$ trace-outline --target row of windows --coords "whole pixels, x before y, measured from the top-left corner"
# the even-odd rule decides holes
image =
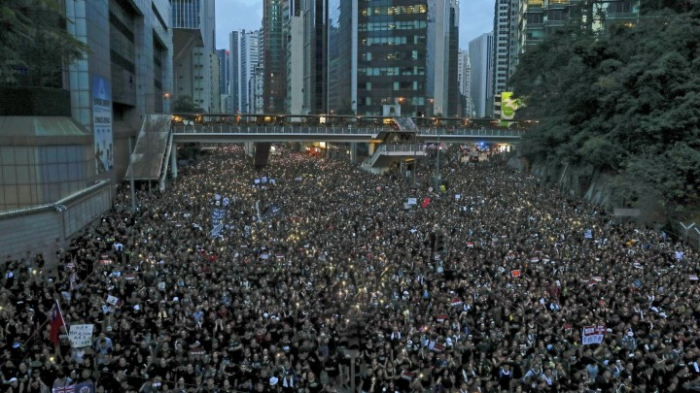
[[[427,7],[423,3],[418,5],[410,6],[399,6],[377,7],[368,7],[360,12],[362,16],[390,15],[415,14],[423,14],[427,12]]]
[[[183,1],[181,0],[177,2],[173,2],[172,9],[173,27],[188,28],[196,28],[199,26],[200,14],[200,1]]]
[[[425,36],[414,35],[416,36],[405,36],[383,37],[375,37],[363,38],[360,43],[364,46],[381,45],[395,45],[416,44],[423,44],[427,41]]]
[[[398,30],[405,30],[418,29],[425,28],[427,24],[425,21],[412,20],[414,21],[403,21],[381,22],[377,22],[361,23],[357,26],[359,31],[375,31]]]
[[[425,67],[359,67],[358,70],[358,76],[400,76],[425,75]]]
[[[5,185],[0,188],[0,211],[16,209],[28,206],[50,203],[57,201],[83,190],[86,186],[86,182],[63,182],[37,185]]]
[[[365,90],[370,91],[374,89],[379,90],[390,88],[395,91],[402,90],[418,90],[419,86],[422,87],[422,82],[421,84],[417,81],[395,81],[392,83],[377,83],[367,82],[359,86],[359,90]]]
[[[110,49],[125,59],[131,62],[134,62],[135,56],[135,47],[134,42],[130,40],[120,31],[112,26],[110,29]]]
[[[78,181],[87,179],[88,165],[93,165],[92,161],[78,163],[41,165],[27,165],[5,166],[0,167],[0,182],[3,186],[17,184],[27,185],[69,181]]]
[[[35,148],[35,147],[11,147],[0,147],[0,165],[5,166],[23,165],[46,164],[65,163],[82,162],[86,160],[86,148],[82,146],[51,146]]]
[[[358,105],[372,105],[372,103],[383,105],[393,105],[397,104],[404,105],[416,105],[420,106],[425,105],[426,101],[424,97],[412,97],[401,99],[394,97],[385,97],[379,98],[375,97],[374,99],[371,97],[358,97]]]
[[[406,60],[419,60],[424,56],[420,56],[417,50],[400,52],[381,53],[377,53],[367,52],[361,54],[361,61],[383,61]]]

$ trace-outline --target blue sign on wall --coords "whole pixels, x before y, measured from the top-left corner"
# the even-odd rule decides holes
[[[113,156],[114,152],[113,145],[112,122],[112,102],[110,85],[108,81],[101,77],[93,75],[91,81],[92,98],[93,108],[93,128],[95,144],[95,152],[96,170],[98,174],[106,172],[112,169],[114,160]]]

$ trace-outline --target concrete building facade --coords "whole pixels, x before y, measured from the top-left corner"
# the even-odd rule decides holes
[[[306,58],[305,45],[305,17],[299,0],[286,0],[283,5],[286,42],[286,84],[285,113],[290,114],[307,114],[309,109],[304,107],[305,99],[305,90],[304,86],[305,82],[304,73],[308,62]]]
[[[472,68],[470,78],[471,95],[474,105],[475,117],[480,118],[491,116],[493,96],[493,44],[493,32],[489,32],[469,42],[469,54]]]
[[[174,94],[175,98],[186,95],[191,97],[194,103],[208,113],[212,110],[211,62],[210,58],[215,49],[215,0],[171,0],[174,53],[173,57],[174,71]]]
[[[462,116],[467,117],[474,117],[473,111],[474,111],[472,98],[471,97],[471,64],[469,54],[465,49],[459,52],[458,63],[458,79],[459,91],[462,96],[463,103],[462,112]]]
[[[140,1],[110,0],[65,0],[58,12],[66,19],[66,31],[89,48],[83,58],[67,65],[59,59],[55,65],[59,83],[43,88],[37,96],[34,86],[19,83],[13,86],[0,86],[0,247],[5,255],[26,257],[30,254],[41,253],[49,264],[53,263],[56,249],[64,246],[70,237],[110,208],[116,185],[123,177],[129,157],[128,143],[137,134],[145,115],[168,112],[172,90],[173,54],[170,1],[166,0]]]
[[[256,67],[260,65],[260,50],[259,31],[246,31],[244,30],[240,32],[239,63],[240,107],[242,113],[256,113],[253,109],[255,105],[251,94],[250,81],[254,75]]]
[[[241,93],[241,86],[240,79],[241,75],[240,60],[240,31],[234,31],[229,34],[229,54],[230,52],[229,69],[230,79],[228,95],[228,113],[240,113],[241,109],[241,101],[240,97]]]
[[[284,29],[283,0],[264,0],[263,3],[262,43],[260,49],[263,54],[263,60],[262,65],[265,71],[264,86],[264,111],[267,113],[282,113],[285,108],[285,103],[287,91],[286,84],[287,79],[286,74],[287,62],[286,37],[284,33]]]

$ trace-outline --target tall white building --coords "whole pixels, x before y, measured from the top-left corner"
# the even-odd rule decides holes
[[[493,41],[494,37],[493,32],[489,32],[469,42],[469,54],[471,62],[470,89],[474,107],[475,117],[480,118],[491,116],[493,109],[489,102],[493,100],[493,52]]]
[[[467,117],[474,117],[474,107],[471,95],[471,64],[469,54],[465,49],[459,52],[458,61],[458,79],[459,91],[464,100],[463,115]]]
[[[526,6],[526,0],[496,0],[495,5],[494,30],[494,63],[493,92],[494,96],[498,96],[505,91],[509,91],[508,82],[510,78],[514,73],[519,59],[522,32],[521,23],[524,23],[523,12]],[[500,117],[500,103],[498,97],[494,103],[494,117]]]
[[[285,112],[288,114],[304,114],[308,113],[308,109],[304,108],[304,89],[305,77],[304,73],[307,62],[305,60],[305,36],[304,32],[305,26],[305,19],[300,6],[293,1],[288,0],[284,2],[283,10],[284,14],[284,31],[287,38],[286,52],[286,87]]]
[[[262,65],[257,65],[254,69],[251,77],[248,82],[248,86],[247,90],[249,99],[249,106],[247,111],[250,113],[265,113],[264,104],[264,69]]]
[[[190,96],[195,104],[210,113],[212,109],[212,100],[211,55],[215,50],[215,2],[211,0],[171,0],[172,14],[173,40],[174,92],[175,98],[185,95]]]
[[[239,81],[241,89],[240,96],[240,100],[241,112],[254,113],[252,109],[254,105],[251,100],[249,92],[249,83],[255,72],[255,68],[260,64],[259,35],[259,31],[241,31],[240,38],[239,54],[240,58],[239,63],[240,67],[239,70],[240,74]]]

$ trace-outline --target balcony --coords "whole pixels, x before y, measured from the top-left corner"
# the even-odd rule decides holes
[[[608,21],[632,20],[634,20],[638,19],[639,15],[640,14],[632,12],[626,13],[622,13],[608,12],[605,16],[605,20]]]

